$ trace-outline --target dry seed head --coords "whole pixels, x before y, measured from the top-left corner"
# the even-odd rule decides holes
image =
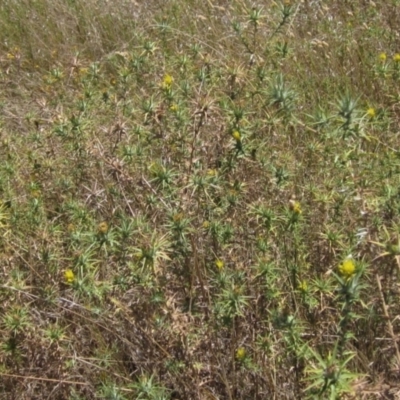
[[[102,234],[106,234],[108,231],[109,227],[107,223],[107,222],[104,221],[98,224],[98,226],[97,231],[98,229],[98,233]]]

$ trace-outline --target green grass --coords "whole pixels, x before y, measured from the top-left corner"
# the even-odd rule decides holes
[[[0,399],[381,399],[398,394],[400,359],[397,338],[399,334],[400,222],[400,193],[399,112],[400,55],[397,41],[399,1],[275,2],[263,6],[247,1],[215,2],[153,1],[145,6],[131,1],[7,1],[0,3],[0,83]]]

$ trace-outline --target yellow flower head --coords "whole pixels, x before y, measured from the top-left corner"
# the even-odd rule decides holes
[[[178,105],[174,103],[169,107],[170,111],[175,112],[179,111],[178,110]]]
[[[170,89],[174,80],[172,76],[168,74],[166,74],[163,79],[162,86],[165,89]]]
[[[208,229],[210,225],[209,221],[205,220],[207,221],[204,221],[202,225],[204,229]]]
[[[304,280],[300,282],[298,286],[298,290],[304,293],[305,292],[307,291],[308,287],[307,282]]]
[[[383,52],[379,54],[379,59],[381,62],[385,62],[387,58],[387,57],[386,53]]]
[[[290,209],[296,214],[301,214],[302,212],[301,206],[300,202],[292,200],[290,200],[289,205],[290,205]]]
[[[74,282],[75,278],[74,272],[70,269],[66,269],[64,273],[64,276],[66,283],[70,284]]]
[[[232,134],[233,138],[238,142],[241,141],[241,135],[239,131],[235,130]]]
[[[224,261],[223,261],[219,259],[218,258],[215,262],[216,267],[220,270],[222,270],[223,269],[225,265]]]
[[[340,264],[338,268],[340,275],[344,278],[349,279],[354,275],[356,271],[356,267],[354,262],[352,258],[347,258]]]
[[[107,223],[108,222],[102,221],[104,222],[99,223],[97,228],[98,232],[98,233],[102,234],[106,234],[108,231],[109,227]]]
[[[368,108],[366,113],[368,117],[372,119],[375,118],[376,114],[376,110],[372,107],[371,107],[369,108]]]
[[[396,53],[395,55],[394,53],[393,60],[394,62],[399,63],[400,63],[400,53]]]
[[[239,361],[243,361],[246,357],[246,352],[245,348],[241,347],[239,347],[236,351],[236,359]]]

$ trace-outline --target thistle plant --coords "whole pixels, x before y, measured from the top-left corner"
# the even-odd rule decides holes
[[[296,95],[293,89],[288,86],[282,74],[278,74],[275,79],[270,85],[269,90],[267,94],[269,99],[269,106],[276,106],[277,112],[283,114],[286,120],[289,119],[295,106]]]
[[[99,397],[111,400],[126,400],[127,398],[121,394],[120,390],[119,390],[115,384],[103,384],[98,394]]]
[[[355,133],[356,128],[355,123],[357,119],[357,112],[356,108],[359,99],[355,99],[347,92],[338,100],[337,104],[338,112],[339,116],[343,118],[344,121],[341,127],[343,131],[345,136]]]
[[[167,400],[170,398],[168,389],[164,387],[156,382],[156,378],[152,375],[153,376],[149,376],[143,375],[145,376],[140,377],[138,381],[130,385],[135,392],[136,399],[147,400]]]
[[[350,352],[343,354],[341,359],[338,356],[338,345],[336,342],[333,350],[324,357],[312,349],[308,348],[309,353],[313,359],[309,361],[309,365],[306,369],[306,376],[305,380],[310,383],[305,390],[308,399],[327,399],[334,400],[341,396],[348,394],[353,394],[352,384],[360,374],[353,373],[347,369],[347,364],[354,358],[355,354]]]
[[[232,323],[236,318],[244,315],[244,310],[248,305],[249,297],[244,294],[244,286],[239,286],[233,282],[227,287],[228,288],[223,289],[219,297],[219,300],[216,304],[216,310],[218,315],[222,320],[223,323],[228,325]]]
[[[291,1],[284,0],[283,2],[278,5],[280,6],[281,20],[278,25],[277,27],[273,32],[271,36],[273,36],[280,31],[283,27],[288,21],[290,17],[294,12],[294,5],[291,4]]]
[[[151,182],[153,182],[159,187],[163,190],[169,189],[170,188],[174,178],[176,177],[176,173],[173,169],[169,169],[161,164],[162,163],[155,162],[150,165],[149,169],[153,177]]]
[[[17,306],[11,309],[2,317],[2,321],[4,326],[10,334],[14,335],[14,336],[18,334],[23,333],[26,328],[30,326],[30,322],[28,309],[24,307]]]
[[[274,225],[276,221],[276,216],[273,210],[266,207],[267,206],[261,205],[256,205],[252,207],[250,211],[250,215],[255,215],[256,218],[259,222],[262,228],[266,230],[268,232],[273,229]]]
[[[352,336],[350,323],[359,317],[351,310],[356,302],[359,301],[360,292],[364,285],[360,282],[365,266],[361,267],[362,266],[357,267],[356,263],[350,256],[338,265],[338,274],[334,274],[339,284],[338,293],[339,291],[338,299],[342,304],[342,314],[339,326],[339,340],[337,343],[337,351],[340,356],[344,350],[345,344]]]
[[[190,231],[190,222],[191,222],[189,218],[185,217],[184,213],[174,210],[170,215],[170,220],[166,227],[170,231],[176,246],[177,250],[185,254],[188,248],[188,240],[187,236]]]
[[[137,260],[140,264],[142,269],[150,269],[156,275],[159,271],[159,264],[164,260],[169,260],[168,251],[170,246],[170,242],[167,235],[159,236],[155,231],[150,237],[144,236],[142,240],[143,244],[139,247],[132,248],[131,250]]]
[[[46,336],[50,343],[50,344],[57,343],[61,343],[65,337],[65,331],[63,327],[62,327],[57,324],[50,324],[44,331],[45,338]]]

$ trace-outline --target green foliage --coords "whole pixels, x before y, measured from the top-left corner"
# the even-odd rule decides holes
[[[353,390],[351,384],[359,375],[352,373],[347,370],[346,365],[352,360],[355,355],[354,353],[350,353],[344,354],[342,360],[338,359],[337,354],[337,346],[335,345],[332,353],[329,353],[325,359],[313,350],[309,349],[314,359],[310,367],[306,370],[307,380],[312,382],[305,390],[308,394],[307,398],[314,399],[325,399],[334,400],[343,396],[343,394],[352,394]]]

